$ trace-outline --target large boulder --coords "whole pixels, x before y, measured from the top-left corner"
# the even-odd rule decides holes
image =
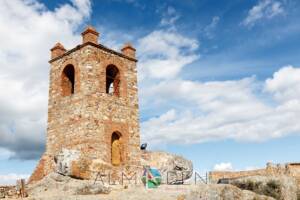
[[[148,166],[153,167],[158,169],[162,175],[163,183],[174,184],[178,184],[182,183],[191,177],[193,173],[193,165],[191,161],[186,159],[181,156],[176,155],[164,152],[154,152],[142,151],[141,166],[136,167],[138,168],[131,167],[129,171],[134,171],[138,173],[137,175],[140,176],[142,175],[142,166]],[[111,178],[116,180],[120,179],[121,174],[119,171],[118,176],[112,176],[115,174],[113,168],[107,163],[97,159],[93,160],[86,159],[86,157],[76,150],[63,149],[59,154],[55,156],[56,172],[63,175],[72,177],[73,178],[86,180],[89,179],[94,179],[96,172],[104,172],[107,174],[112,173]]]
[[[180,184],[192,177],[193,171],[193,165],[191,161],[186,159],[181,156],[176,155],[164,152],[155,152],[143,151],[142,154],[142,159],[141,161],[142,165],[147,166],[153,167],[158,169],[162,175],[163,183],[174,184]]]
[[[280,176],[254,176],[244,177],[230,180],[227,182],[238,187],[241,189],[245,190],[249,190],[259,194],[267,195],[276,199],[291,200],[297,200],[297,190],[298,188],[296,180],[294,178],[287,176],[282,175]]]
[[[55,156],[54,161],[55,159],[56,168],[56,172],[60,174],[69,176],[72,175],[72,163],[80,158],[80,152],[76,150],[62,149],[62,150],[59,154]]]
[[[63,175],[78,179],[91,179],[93,175],[91,167],[92,167],[93,160],[88,159],[77,150],[63,149],[59,154],[55,156],[54,160],[56,165],[55,172],[56,172]]]

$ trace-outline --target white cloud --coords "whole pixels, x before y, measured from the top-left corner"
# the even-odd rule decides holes
[[[300,116],[300,90],[299,69],[290,66],[284,67],[274,74],[273,78],[263,81],[259,81],[252,77],[237,80],[202,82],[198,81],[183,80],[180,75],[184,68],[199,58],[197,51],[199,44],[197,40],[181,35],[178,31],[161,29],[154,31],[138,40],[139,63],[140,97],[141,107],[160,112],[141,122],[141,130],[142,140],[153,145],[165,143],[188,144],[227,139],[231,139],[239,141],[253,141],[258,142],[293,134],[299,134],[300,126],[297,120]],[[264,1],[264,4],[254,9],[258,12],[267,13],[271,18],[277,14],[269,12],[270,7],[275,13],[280,5],[275,1]],[[219,21],[217,17],[212,20],[211,26],[215,27]],[[254,14],[255,10],[250,12]]]
[[[243,24],[243,25],[248,26],[252,26],[257,22],[261,20],[268,19],[270,19],[276,16],[278,16],[284,14],[284,9],[283,5],[280,1],[272,0],[260,0],[257,5],[256,5],[250,9],[246,18],[244,19]]]
[[[166,10],[163,14],[163,16],[160,23],[161,26],[168,26],[172,28],[174,28],[174,26],[176,22],[180,17],[180,15],[176,10],[174,7],[170,6],[168,6]]]
[[[199,57],[195,52],[199,45],[197,40],[191,39],[183,36],[176,31],[164,30],[157,30],[152,32],[144,37],[138,40],[138,44],[137,47],[139,55],[140,63],[139,65],[140,69],[140,78],[155,78],[168,79],[176,76],[180,71],[182,67],[198,59]]]
[[[261,169],[261,168],[254,166],[249,166],[247,167],[243,170],[249,171],[250,170],[254,170]]]
[[[217,164],[213,167],[213,171],[232,171],[233,169],[232,164],[229,162],[226,162]]]
[[[213,171],[247,171],[260,169],[262,168],[252,166],[248,166],[242,169],[236,169],[234,168],[232,163],[230,162],[220,162],[222,163],[215,164],[213,168]]]
[[[300,97],[297,86],[300,84],[300,76],[296,77],[300,69],[288,66],[283,68],[274,74],[274,77],[263,82],[259,82],[254,78],[249,78],[231,81],[200,82],[181,80],[180,79],[163,81],[156,85],[149,87],[147,91],[142,92],[148,102],[163,108],[169,105],[176,105],[176,107],[158,116],[145,121],[141,124],[143,140],[154,144],[161,143],[175,143],[179,144],[186,143],[198,143],[208,141],[226,139],[232,139],[240,141],[263,141],[272,138],[282,137],[287,135],[300,133],[300,125],[297,120],[300,116]],[[280,101],[273,101],[279,98]]]
[[[293,68],[292,66],[288,66],[279,70],[278,72],[274,73],[273,78],[268,79],[267,78],[265,87],[266,91],[273,93],[275,97],[275,99],[281,102],[286,102],[296,100],[299,98],[300,90],[300,69],[298,68]]]
[[[24,159],[34,159],[38,157],[44,148],[45,135],[46,129],[48,84],[49,64],[47,63],[50,57],[50,53],[49,49],[59,40],[68,48],[73,47],[81,41],[79,35],[74,34],[77,29],[90,15],[91,10],[90,8],[91,4],[89,0],[72,0],[70,4],[64,4],[52,11],[48,10],[44,5],[35,0],[26,1],[16,0],[2,0],[0,3],[0,41],[1,45],[0,52],[0,114],[0,147],[9,150],[16,157]]]
[[[127,33],[121,30],[108,28],[104,26],[100,25],[96,27],[96,29],[101,31],[101,35],[100,42],[111,49],[118,51],[122,48],[124,44],[130,42],[130,43],[134,42],[135,37],[137,37],[133,34],[129,33]]]
[[[27,174],[21,174],[9,173],[11,174],[1,175],[0,173],[0,185],[15,185],[17,180],[23,179],[27,180],[29,177],[29,175]]]

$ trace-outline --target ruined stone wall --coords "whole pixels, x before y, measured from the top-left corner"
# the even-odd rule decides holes
[[[267,174],[265,169],[261,169],[259,170],[241,171],[213,171],[209,173],[209,179],[211,183],[216,183],[221,179],[228,178],[226,179],[231,179],[243,177],[259,175],[264,176],[268,175]]]
[[[296,179],[298,183],[299,187],[300,185],[300,163],[295,163],[279,164],[275,165],[271,163],[268,163],[266,168],[265,169],[261,169],[244,171],[213,171],[209,173],[209,179],[211,183],[216,183],[221,179],[231,179],[244,177],[251,176],[274,176],[283,175],[290,176]]]
[[[8,197],[16,197],[17,195],[16,187],[14,186],[0,186],[0,199]]]
[[[37,166],[36,167],[34,171],[30,177],[28,181],[30,183],[41,179],[45,176],[52,172],[55,167],[54,158],[55,157],[51,155],[47,155],[46,153],[44,153],[39,161]]]
[[[300,186],[300,163],[291,163],[287,165],[287,168],[289,175],[293,177],[297,180],[298,186]]]

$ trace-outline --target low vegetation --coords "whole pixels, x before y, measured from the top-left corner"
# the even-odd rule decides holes
[[[241,189],[245,190],[249,190],[254,192],[258,194],[269,196],[274,198],[278,200],[281,200],[281,188],[280,183],[274,180],[271,180],[264,184],[263,182],[258,182],[250,180],[247,180],[243,182],[237,181],[239,182],[233,182],[231,183]]]
[[[300,187],[297,192],[297,200],[300,200]]]

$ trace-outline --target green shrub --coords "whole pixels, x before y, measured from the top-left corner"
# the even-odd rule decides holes
[[[300,190],[298,188],[297,195],[297,200],[300,200]]]
[[[281,196],[281,188],[279,183],[274,180],[270,180],[269,183],[268,181],[264,188],[263,194],[267,196],[269,196],[279,200]]]
[[[256,182],[249,180],[245,181],[247,182],[235,182],[232,184],[240,188],[241,189],[246,190],[255,191],[259,190],[262,184],[261,182]]]

